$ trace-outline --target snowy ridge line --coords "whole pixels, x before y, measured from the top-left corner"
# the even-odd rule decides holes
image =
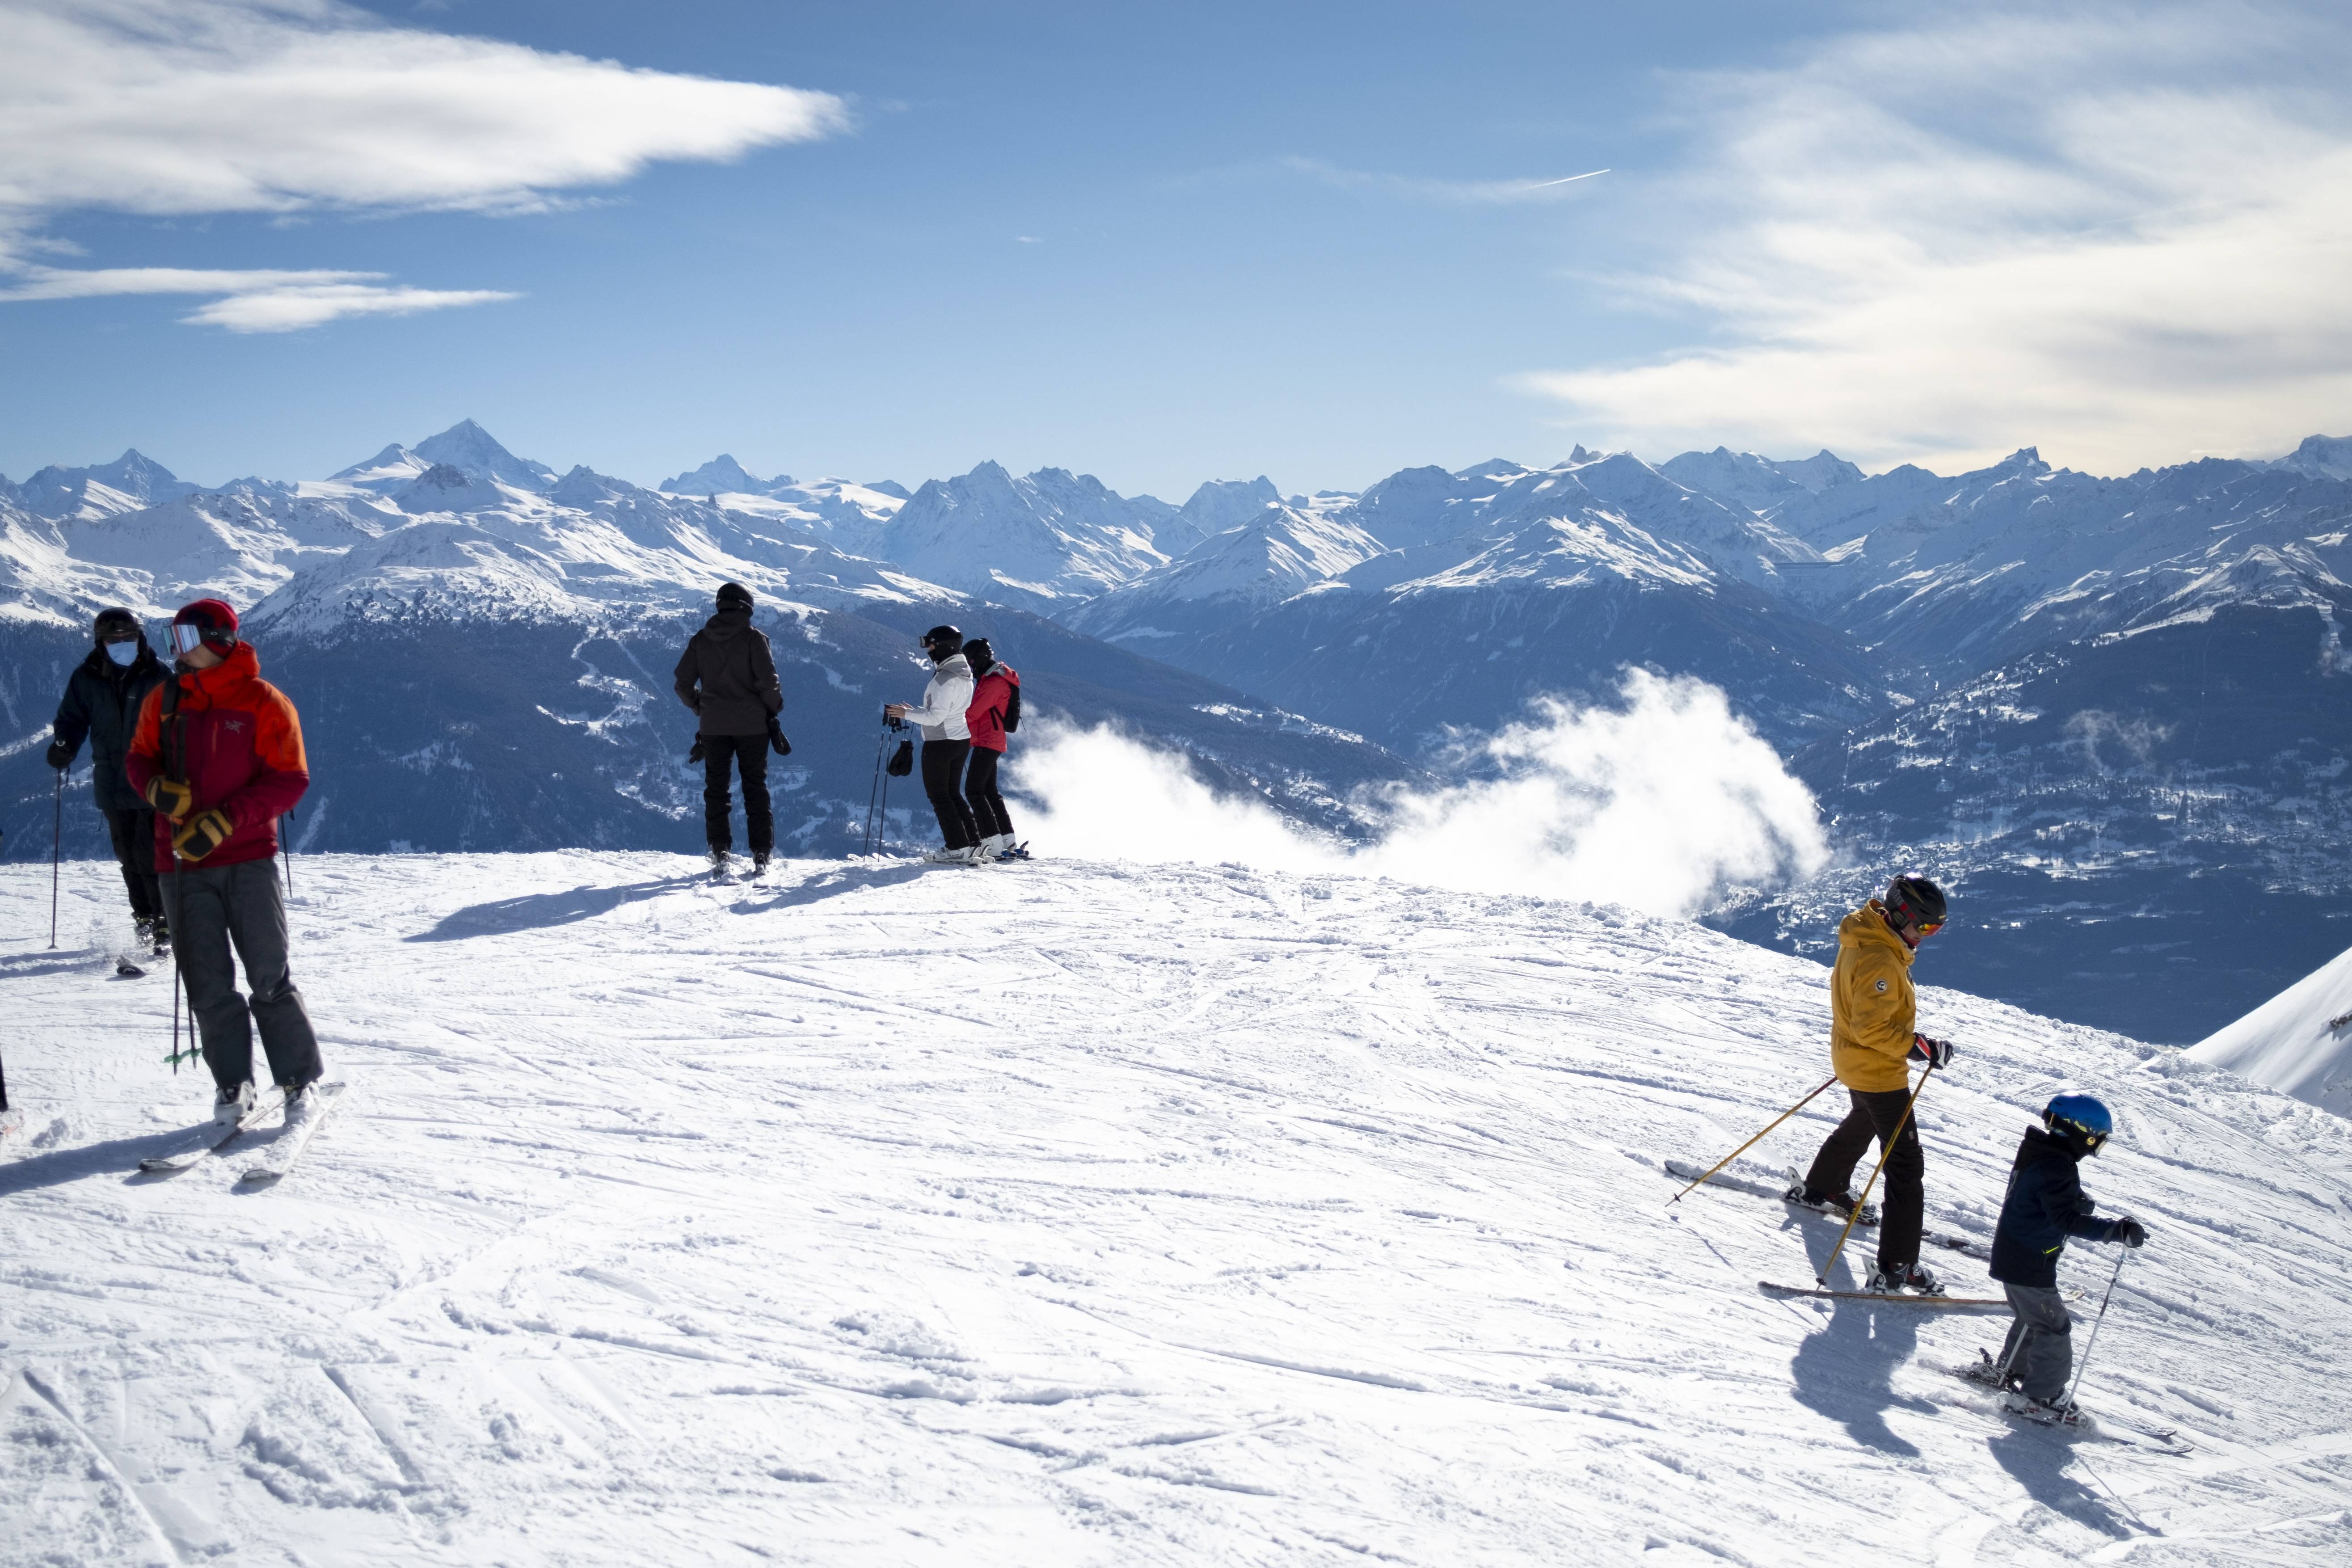
[[[160,1100],[207,1092],[154,1066],[163,996],[71,969],[14,968],[11,1020],[47,1047],[11,1064],[10,1092],[56,1134],[0,1152],[0,1254],[56,1278],[0,1297],[0,1338],[151,1491],[208,1526],[206,1556],[298,1553],[314,1567],[744,1560],[745,1541],[857,1563],[950,1553],[979,1567],[1108,1562],[1571,1563],[1675,1555],[1791,1568],[1970,1545],[1978,1563],[2085,1558],[2126,1544],[2216,1568],[2250,1541],[2281,1568],[2336,1568],[2342,1529],[2314,1517],[2352,1423],[2349,1217],[2277,1186],[2334,1194],[2352,1182],[2352,1128],[2230,1074],[1954,992],[1936,993],[1975,1087],[1921,1108],[1935,1200],[1977,1220],[1999,1196],[2029,1100],[2053,1079],[2097,1086],[2126,1131],[2084,1174],[2105,1211],[2227,1215],[2231,1230],[2161,1223],[2116,1294],[2081,1395],[2091,1411],[2193,1433],[2192,1458],[2084,1442],[1954,1406],[1945,1367],[1997,1341],[2001,1325],[1862,1302],[1776,1303],[1754,1281],[1811,1277],[1835,1235],[1751,1198],[1664,1210],[1657,1151],[1732,1149],[1822,1071],[1823,971],[1689,925],[1560,902],[1307,879],[1058,860],[959,884],[951,918],[919,883],[845,880],[826,862],[777,862],[778,901],[713,902],[681,856],[588,853],[306,858],[299,975],[337,1078],[367,1085],[365,1138],[340,1123],[267,1204],[218,1181],[124,1182]],[[93,1563],[153,1555],[147,1526],[29,1390],[0,1409],[0,1565],[62,1551]],[[46,931],[47,868],[0,867],[0,932]],[[896,1009],[921,955],[946,950],[964,1016]],[[1698,994],[1745,1048],[1691,1044],[1677,1010]],[[421,944],[404,939],[493,903],[513,918]],[[1759,1158],[1790,1159],[1817,1131],[1781,1129]],[[2060,1281],[2078,1288],[2105,1260],[2068,1252]],[[1471,1013],[1452,999],[1479,987],[1510,1007]],[[1568,1058],[1620,1079],[1543,1071]]]

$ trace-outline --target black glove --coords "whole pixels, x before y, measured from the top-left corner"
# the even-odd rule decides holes
[[[890,759],[886,770],[891,777],[906,777],[913,771],[914,748],[912,741],[902,741],[899,747]]]
[[[1954,1054],[1954,1047],[1948,1041],[1916,1035],[1907,1058],[1912,1061],[1927,1063],[1937,1069],[1947,1068]]]
[[[60,740],[53,739],[47,747],[45,755],[46,763],[55,769],[63,770],[69,766],[74,752]]]
[[[698,736],[689,751],[687,760],[691,764],[704,761],[706,754],[706,747],[704,740]]]
[[[782,730],[779,717],[771,714],[767,721],[767,736],[772,748],[779,756],[789,756],[792,750],[791,744]]]
[[[2145,1226],[2134,1217],[2124,1216],[2114,1223],[2114,1237],[2127,1247],[2137,1249],[2144,1246],[2147,1238],[2147,1232]]]

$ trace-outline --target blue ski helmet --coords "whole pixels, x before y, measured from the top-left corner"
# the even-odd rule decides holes
[[[2080,1094],[2063,1094],[2052,1099],[2042,1114],[2044,1127],[2054,1135],[2078,1146],[2084,1154],[2095,1154],[2113,1133],[2113,1118],[2105,1104],[2095,1097]]]

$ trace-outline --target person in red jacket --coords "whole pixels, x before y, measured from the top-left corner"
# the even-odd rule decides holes
[[[962,645],[975,680],[973,696],[965,714],[972,745],[965,773],[964,791],[981,837],[980,858],[985,860],[1018,855],[1008,815],[997,782],[997,768],[1007,749],[1009,725],[1018,723],[1020,679],[1014,668],[997,660],[987,638],[974,638]]]
[[[298,715],[289,699],[260,677],[257,653],[238,637],[237,616],[225,601],[202,598],[180,609],[172,625],[176,673],[143,700],[125,765],[130,784],[156,811],[157,866],[189,1004],[217,1090],[215,1119],[235,1120],[253,1104],[252,1034],[257,1026],[274,1080],[286,1090],[289,1129],[312,1111],[308,1089],[324,1071],[318,1040],[290,973],[287,918],[274,860],[278,847],[278,819],[303,796],[310,779]],[[236,991],[231,946],[242,963],[251,1000]]]

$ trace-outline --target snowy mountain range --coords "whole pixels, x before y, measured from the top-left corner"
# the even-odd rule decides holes
[[[2031,449],[1957,477],[1906,466],[1874,476],[1825,452],[1789,462],[1717,448],[1653,463],[1579,447],[1559,463],[1407,468],[1359,493],[1285,494],[1267,478],[1205,482],[1181,508],[1059,468],[1016,476],[993,462],[919,486],[756,476],[723,454],[652,489],[517,457],[468,420],[315,480],[190,485],[139,455],[0,484],[0,701],[12,738],[0,758],[15,858],[37,851],[26,824],[48,794],[37,741],[97,604],[124,601],[156,617],[199,591],[228,595],[311,721],[323,784],[296,842],[316,848],[656,846],[689,834],[700,784],[679,766],[690,721],[666,689],[675,650],[724,577],[752,586],[786,671],[793,757],[779,773],[795,847],[818,853],[852,843],[870,789],[876,709],[919,685],[908,635],[939,619],[992,632],[1039,701],[1078,721],[1116,720],[1192,754],[1217,782],[1344,835],[1370,830],[1361,786],[1416,782],[1544,696],[1608,702],[1628,665],[1714,682],[1819,795],[1841,858],[1813,883],[1735,900],[1713,918],[1750,939],[1818,954],[1833,910],[1896,866],[1927,868],[1956,885],[1964,912],[1934,956],[1948,982],[2157,1039],[2194,1040],[2348,945],[2352,887],[2336,851],[2351,813],[2341,618],[2352,606],[2352,439],[2314,437],[2276,462],[2208,460],[2111,479],[2053,468]],[[98,847],[88,812],[74,814],[77,848]],[[2086,994],[2079,974],[2130,977]]]

